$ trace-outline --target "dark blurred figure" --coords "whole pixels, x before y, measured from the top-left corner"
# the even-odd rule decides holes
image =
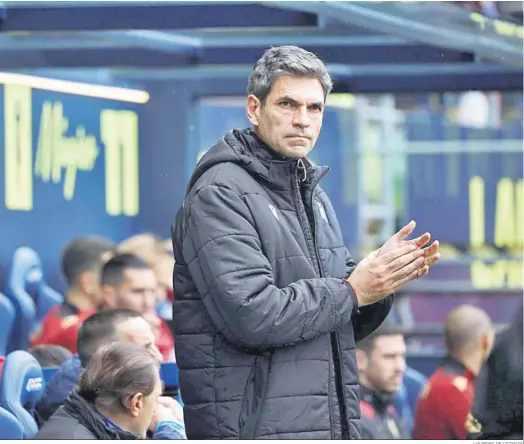
[[[30,349],[28,351],[39,363],[42,368],[51,368],[60,366],[64,362],[72,357],[72,353],[64,347],[57,345],[40,345],[42,346],[37,346]]]
[[[485,311],[470,305],[462,305],[452,311],[447,318],[445,328],[445,339],[448,356],[445,362],[430,378],[427,385],[421,394],[416,408],[413,435],[413,439],[417,440],[456,439],[466,439],[466,425],[469,412],[473,401],[475,380],[482,366],[489,355],[493,345],[495,332],[491,320]]]
[[[468,419],[468,430],[471,439],[494,440],[523,440],[523,309],[522,304],[510,327],[498,335],[492,352],[480,373],[475,388],[475,400],[472,414]]]
[[[104,262],[112,256],[115,246],[110,240],[96,236],[89,236],[76,238],[66,246],[62,256],[62,270],[68,285],[63,304],[53,308],[44,318],[40,331],[32,338],[31,347],[48,344],[60,345],[75,353],[76,349],[76,340],[80,317],[85,318],[98,309],[101,299],[99,288],[100,271]]]
[[[357,354],[360,382],[360,399],[362,439],[409,439],[409,435],[406,427],[393,405],[395,394],[399,391],[402,384],[404,372],[406,368],[406,346],[402,328],[388,319],[374,333],[357,344]]]

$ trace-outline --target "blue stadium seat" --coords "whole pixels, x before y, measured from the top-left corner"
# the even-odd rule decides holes
[[[0,440],[22,440],[24,436],[22,426],[18,420],[10,413],[4,409],[0,408]]]
[[[0,383],[0,406],[16,417],[23,429],[23,435],[24,439],[30,439],[38,432],[38,427],[36,422],[31,413],[37,403],[40,399],[42,395],[44,387],[44,381],[41,367],[36,359],[26,351],[18,350],[8,354],[5,362]]]
[[[15,307],[16,317],[8,347],[8,351],[28,349],[29,341],[29,334],[36,328],[38,323],[53,306],[63,302],[63,297],[45,283],[40,259],[35,251],[27,247],[20,247],[15,251],[9,272],[6,290],[6,295]],[[29,294],[28,289],[35,295],[35,299]]]
[[[15,319],[15,309],[13,305],[6,296],[0,293],[0,356],[7,354],[7,346],[9,339],[10,333],[12,329]]]

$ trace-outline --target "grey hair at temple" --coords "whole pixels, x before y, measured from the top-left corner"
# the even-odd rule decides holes
[[[270,91],[276,79],[281,76],[288,75],[316,78],[320,81],[324,94],[324,101],[333,88],[333,82],[323,62],[316,55],[297,46],[281,46],[268,49],[255,64],[250,75],[248,85],[248,95],[255,95],[263,104]]]

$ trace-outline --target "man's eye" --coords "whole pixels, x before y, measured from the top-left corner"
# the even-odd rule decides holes
[[[281,106],[286,107],[287,107],[291,106],[291,102],[289,101],[282,101],[281,104]]]

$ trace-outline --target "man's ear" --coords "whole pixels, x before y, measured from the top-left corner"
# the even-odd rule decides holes
[[[259,122],[260,114],[260,110],[262,105],[259,99],[255,96],[251,94],[247,97],[246,110],[247,116],[250,122],[254,126],[258,126]]]
[[[138,417],[143,407],[144,403],[144,395],[139,392],[135,394],[130,398],[127,406],[130,414],[134,417]]]
[[[364,350],[357,348],[356,353],[357,357],[357,361],[358,371],[361,372],[365,372],[367,368],[368,364],[368,356],[366,352]]]
[[[116,288],[110,285],[101,285],[100,289],[103,305],[108,308],[116,308]]]
[[[482,355],[485,361],[487,359],[491,353],[493,347],[494,341],[494,336],[495,336],[493,332],[487,332],[481,336],[481,345]]]
[[[82,292],[89,295],[92,295],[97,293],[99,285],[97,274],[92,271],[85,271],[81,273],[77,280],[77,285]]]

